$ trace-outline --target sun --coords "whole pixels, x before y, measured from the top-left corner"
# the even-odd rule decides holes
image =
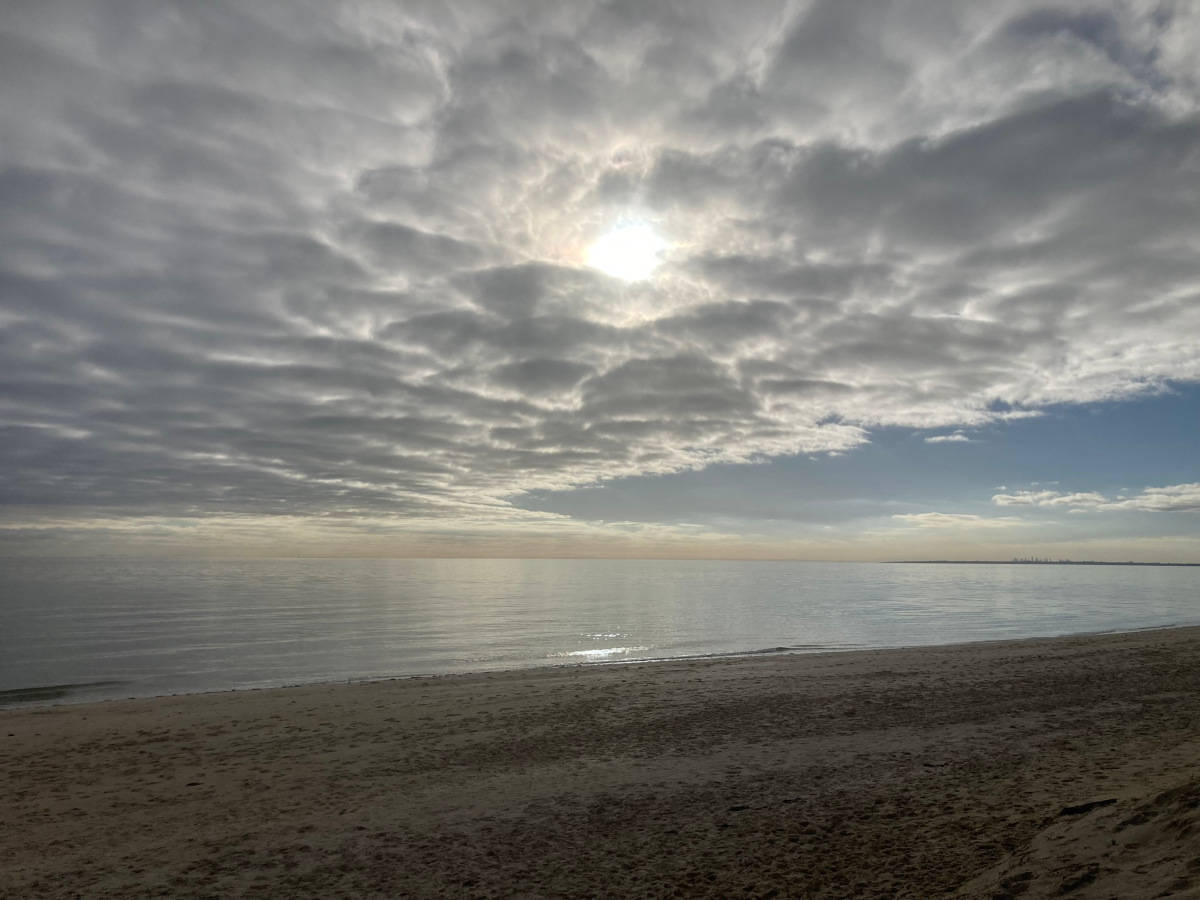
[[[588,249],[586,257],[587,265],[614,277],[629,281],[638,281],[648,279],[660,262],[659,255],[667,246],[667,242],[662,239],[650,224],[639,221],[621,224],[602,235]]]

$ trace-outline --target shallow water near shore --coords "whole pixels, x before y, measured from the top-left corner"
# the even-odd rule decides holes
[[[402,560],[360,559],[216,560],[71,560],[5,560],[0,577],[0,706],[279,686],[289,684],[595,662],[774,651],[806,651],[913,646],[1200,624],[1200,568],[626,560]]]

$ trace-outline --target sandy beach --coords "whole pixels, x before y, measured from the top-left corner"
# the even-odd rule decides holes
[[[7,897],[144,896],[471,896],[1116,897],[1200,896],[1200,628],[908,650],[756,657],[534,670],[18,709],[0,712],[3,814],[0,818],[0,895]]]

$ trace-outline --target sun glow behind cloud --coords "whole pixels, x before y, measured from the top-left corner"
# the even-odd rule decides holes
[[[642,221],[634,221],[621,224],[599,237],[588,249],[586,256],[587,265],[614,277],[627,281],[648,280],[660,263],[660,255],[668,245],[650,224]]]

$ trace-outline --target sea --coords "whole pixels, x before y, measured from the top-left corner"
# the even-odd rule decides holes
[[[918,646],[1200,624],[1200,568],[1070,565],[538,559],[278,559],[250,560],[9,559],[0,561],[0,707],[481,671],[691,657]]]

